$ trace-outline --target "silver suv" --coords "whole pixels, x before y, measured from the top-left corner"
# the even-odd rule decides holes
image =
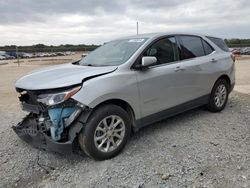
[[[235,82],[235,73],[234,58],[222,39],[200,35],[180,33],[158,33],[141,35],[123,38],[109,42],[98,48],[79,61],[71,64],[53,66],[33,72],[19,79],[15,84],[23,109],[30,112],[18,125],[13,128],[20,138],[36,147],[66,154],[75,151],[83,150],[86,154],[97,160],[108,159],[118,154],[124,147],[131,133],[138,130],[142,127],[168,117],[172,116],[190,109],[205,105],[211,112],[218,112],[224,109],[228,99],[228,95],[233,89]]]

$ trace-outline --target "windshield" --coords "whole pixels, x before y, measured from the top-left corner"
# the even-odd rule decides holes
[[[145,43],[146,39],[144,38],[142,39],[130,39],[118,40],[107,43],[93,51],[79,62],[80,65],[93,66],[111,66],[120,65],[126,62],[136,51],[141,46]]]

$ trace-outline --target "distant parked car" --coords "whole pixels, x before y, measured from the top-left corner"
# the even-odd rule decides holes
[[[22,56],[24,58],[32,58],[33,56],[33,54],[27,53],[23,53]]]
[[[5,55],[1,55],[3,56],[7,59],[15,59],[15,57],[7,54],[3,54]]]
[[[88,52],[84,52],[82,55],[82,58],[86,57],[88,54]]]
[[[59,56],[65,56],[65,53],[61,52],[56,52],[56,55]]]
[[[6,53],[6,51],[0,51],[0,56],[7,54]]]
[[[37,53],[36,56],[39,57],[46,57],[48,55],[45,53]]]
[[[5,56],[1,55],[0,58],[0,60],[5,60],[7,58]]]
[[[222,39],[203,35],[171,33],[157,33],[132,36],[111,41],[96,49],[86,57],[80,60],[78,64],[72,64],[53,66],[46,69],[38,70],[19,79],[15,84],[23,110],[30,112],[18,125],[13,128],[20,138],[36,147],[54,151],[66,154],[70,153],[75,149],[81,148],[88,155],[98,160],[108,159],[115,156],[122,151],[132,131],[136,131],[145,126],[174,115],[201,106],[205,106],[212,112],[221,112],[227,104],[229,93],[233,90],[235,82],[235,65],[228,47]]]
[[[242,55],[250,55],[250,47],[246,47],[242,49],[241,52]]]
[[[65,51],[65,55],[72,55],[72,52],[71,51],[67,51],[66,53]]]

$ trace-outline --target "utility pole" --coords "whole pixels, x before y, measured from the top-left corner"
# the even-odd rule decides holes
[[[137,30],[137,34],[138,36],[139,32],[138,29],[139,31],[138,25],[138,21],[136,22]]]
[[[18,68],[20,66],[19,57],[18,46],[16,46],[16,54],[17,58]]]

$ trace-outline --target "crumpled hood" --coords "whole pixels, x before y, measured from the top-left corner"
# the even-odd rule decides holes
[[[58,65],[45,68],[39,69],[30,73],[16,81],[15,86],[17,88],[19,88],[29,90],[35,90],[52,89],[65,87],[73,85],[80,84],[81,83],[83,79],[93,76],[109,73],[113,71],[118,67],[114,66],[104,66],[102,67],[84,66],[68,64],[64,64],[62,65]]]

